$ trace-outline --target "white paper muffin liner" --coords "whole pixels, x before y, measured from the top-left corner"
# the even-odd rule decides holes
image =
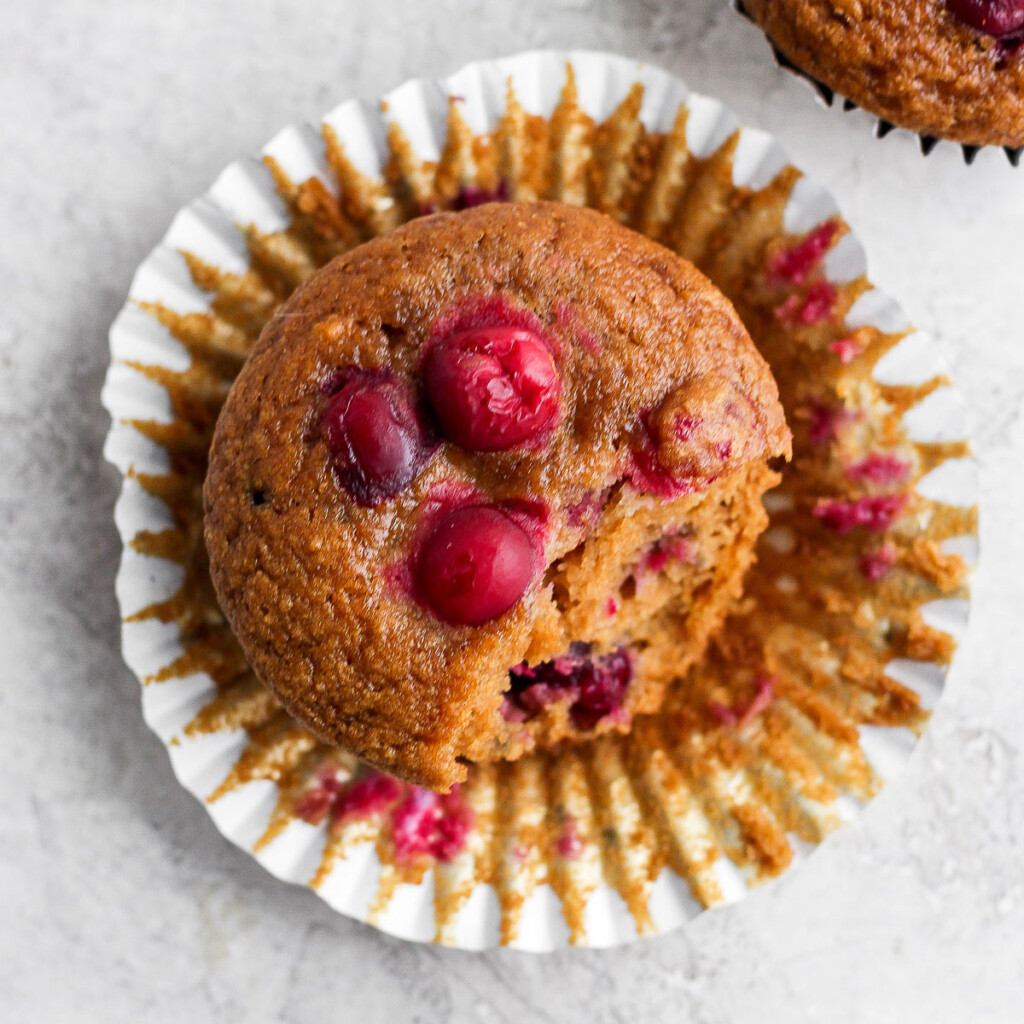
[[[712,903],[731,901],[801,859],[900,770],[942,688],[952,643],[966,625],[968,607],[962,579],[942,590],[906,571],[918,649],[935,657],[889,658],[882,692],[847,683],[856,675],[827,651],[816,661],[794,641],[793,666],[822,689],[813,706],[777,690],[770,710],[736,705],[717,727],[675,732],[690,711],[684,695],[670,717],[626,738],[480,770],[465,790],[476,821],[464,850],[448,863],[421,864],[412,872],[388,860],[380,820],[308,824],[287,801],[328,755],[250,677],[224,688],[205,638],[224,626],[194,594],[195,568],[180,552],[195,549],[202,524],[181,515],[202,483],[181,466],[206,454],[198,424],[211,420],[246,349],[245,316],[256,324],[320,260],[360,239],[344,237],[350,225],[369,235],[478,181],[489,157],[470,143],[481,135],[526,139],[515,118],[548,126],[547,176],[508,171],[525,150],[514,145],[496,159],[509,197],[591,202],[641,228],[647,219],[671,243],[670,219],[657,213],[669,200],[692,219],[717,208],[723,225],[786,181],[781,232],[798,237],[839,216],[831,196],[795,172],[771,136],[738,125],[731,112],[658,68],[606,54],[535,52],[469,65],[445,80],[411,80],[373,104],[350,100],[327,114],[321,127],[291,126],[274,136],[261,155],[229,165],[204,195],[184,208],[134,277],[128,302],[110,329],[111,364],[102,396],[112,421],[104,452],[125,478],[114,516],[125,547],[117,580],[125,660],[140,679],[145,720],[166,744],[176,776],[207,808],[220,831],[281,879],[314,888],[333,908],[403,938],[478,950],[500,944],[541,952],[574,944],[609,946],[674,929]],[[836,374],[841,401],[861,405],[855,433],[867,443],[882,430],[929,471],[917,478],[912,516],[900,520],[899,550],[975,561],[973,463],[963,447],[963,410],[931,341],[911,328],[898,305],[866,283],[864,250],[844,225],[820,268],[839,296],[855,296],[838,334],[861,331],[887,349],[871,368],[872,383]],[[773,518],[763,546],[761,574],[794,546],[794,503],[784,484],[765,501]],[[307,230],[310,205],[294,189],[313,177],[345,214],[326,251]],[[551,829],[567,821],[581,833],[572,857],[551,853]],[[644,138],[666,135],[656,172],[643,177]],[[829,706],[850,711],[845,742],[826,726]],[[927,547],[936,523],[950,515],[965,528]],[[722,681],[710,667],[692,686],[720,696]],[[675,248],[696,260],[694,234],[683,232]],[[342,753],[332,762],[341,780],[356,766]],[[630,174],[643,178],[638,202],[628,198]],[[794,585],[782,572],[773,583],[784,597]],[[883,619],[891,610],[881,597],[870,614]],[[864,711],[876,698],[895,712]],[[732,235],[713,236],[727,253]]]

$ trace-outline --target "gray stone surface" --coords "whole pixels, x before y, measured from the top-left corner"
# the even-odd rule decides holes
[[[8,2],[0,36],[0,751],[0,1017],[13,1021],[410,1021],[433,1022],[568,1021],[1007,1022],[1019,1019],[1024,992],[1024,765],[1024,532],[1019,528],[1024,458],[1024,256],[1024,174],[988,151],[969,169],[948,146],[924,160],[906,135],[874,142],[866,118],[820,110],[800,85],[774,68],[759,35],[716,0],[221,0]],[[370,97],[411,75],[450,72],[469,59],[539,46],[607,48],[657,61],[730,104],[745,121],[775,132],[799,162],[834,192],[869,249],[873,277],[942,343],[970,405],[982,472],[983,550],[972,625],[930,730],[903,777],[801,869],[735,906],[709,913],[676,935],[605,953],[471,955],[403,944],[332,913],[310,893],[281,885],[221,838],[203,809],[174,782],[163,748],[141,722],[136,683],[120,660],[113,583],[119,547],[110,517],[118,480],[99,455],[107,423],[97,397],[107,361],[106,331],[125,294],[134,267],[159,238],[176,208],[204,189],[224,163],[256,148],[284,123],[312,118],[353,93]]]

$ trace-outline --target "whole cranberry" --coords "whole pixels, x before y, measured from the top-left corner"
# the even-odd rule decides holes
[[[1024,0],[946,0],[947,9],[957,18],[969,27],[998,39],[1005,39],[1024,30]]]
[[[425,365],[426,392],[446,437],[469,451],[499,451],[521,445],[555,424],[559,413],[560,381],[550,350],[540,337],[525,328],[510,326],[486,326],[461,331],[441,340],[431,350]]]
[[[509,609],[522,597],[534,576],[538,554],[527,532],[500,508],[488,506],[470,506],[456,509],[444,516],[424,543],[416,567],[416,587],[419,598],[440,618],[453,624],[478,625],[498,617]]]
[[[322,429],[339,481],[360,505],[373,506],[407,486],[421,465],[427,450],[425,433],[414,408],[408,388],[392,375],[383,371],[357,370],[350,374],[343,386],[331,397],[323,414]]]

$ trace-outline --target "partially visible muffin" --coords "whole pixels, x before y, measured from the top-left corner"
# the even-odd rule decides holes
[[[768,461],[790,455],[790,440],[774,380],[729,303],[693,266],[599,213],[552,203],[496,204],[421,218],[338,257],[299,288],[272,319],[232,388],[217,424],[204,493],[211,575],[225,614],[257,673],[294,715],[321,736],[408,780],[442,791],[465,777],[467,762],[518,756],[531,748],[628,728],[633,715],[658,709],[667,684],[685,673],[741,593],[742,577],[766,520],[760,495],[778,479]]]
[[[947,139],[971,146],[994,145],[1015,149],[1024,145],[1024,0],[746,0],[740,5],[758,23],[781,54],[800,69],[878,117],[927,137]]]

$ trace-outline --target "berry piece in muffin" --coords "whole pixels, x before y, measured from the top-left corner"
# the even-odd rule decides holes
[[[204,493],[211,574],[223,609],[255,671],[300,722],[380,768],[441,792],[465,777],[467,762],[517,757],[532,749],[628,729],[634,715],[658,710],[668,685],[683,675],[736,601],[765,518],[760,495],[778,479],[768,462],[789,455],[790,441],[773,378],[727,300],[691,264],[596,212],[549,203],[498,204],[424,217],[338,257],[299,288],[267,327],[229,394],[216,429]]]

